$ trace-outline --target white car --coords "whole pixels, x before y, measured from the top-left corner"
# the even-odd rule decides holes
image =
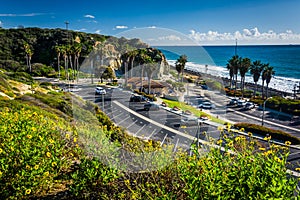
[[[198,105],[198,108],[206,109],[210,109],[215,108],[214,104],[211,103],[207,101],[205,102],[204,102]]]
[[[240,107],[242,107],[246,105],[247,101],[240,99],[237,101],[237,106]]]
[[[96,87],[95,92],[96,96],[97,94],[101,95],[105,95],[106,94],[106,90],[104,88],[100,87]]]
[[[251,102],[248,102],[246,103],[244,108],[247,110],[253,109],[255,106],[255,104]]]
[[[198,119],[197,118],[193,118],[189,117],[190,118],[185,118],[181,119],[181,125],[188,125],[193,126],[194,125],[198,125]]]

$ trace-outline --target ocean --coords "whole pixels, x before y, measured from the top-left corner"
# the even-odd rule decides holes
[[[227,61],[236,53],[243,58],[247,57],[251,59],[251,61],[259,60],[263,63],[268,63],[274,67],[275,74],[272,78],[269,87],[282,91],[292,93],[295,84],[299,85],[300,81],[300,45],[255,45],[239,46],[155,46],[164,53],[170,65],[174,65],[178,57],[183,54],[187,55],[188,62],[186,64],[186,69],[202,72],[221,77],[229,77],[228,71],[226,68]],[[250,71],[246,76],[246,82],[254,83]],[[258,84],[262,84],[261,77]]]

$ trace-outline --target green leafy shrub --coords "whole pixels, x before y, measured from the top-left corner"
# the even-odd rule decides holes
[[[70,134],[65,123],[57,118],[50,118],[37,110],[29,109],[28,107],[19,109],[4,107],[3,106],[0,112],[1,116],[0,121],[0,185],[1,189],[0,194],[1,198],[9,198],[13,197],[18,199],[22,199],[34,195],[44,195],[47,191],[52,190],[57,186],[55,180],[61,172],[69,168],[71,158],[68,154],[73,151],[65,148],[67,143],[60,137],[65,134]]]
[[[293,143],[294,144],[300,144],[300,139],[285,132],[284,131],[271,129],[266,127],[254,124],[246,123],[235,123],[237,124],[233,125],[239,129],[244,128],[246,131],[258,134],[263,136],[270,135],[272,138],[277,139],[283,141],[289,141]]]

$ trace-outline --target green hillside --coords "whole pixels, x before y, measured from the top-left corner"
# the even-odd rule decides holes
[[[13,98],[0,97],[0,193],[2,199],[122,199],[268,199],[272,198],[287,199],[295,199],[295,193],[298,180],[287,175],[286,169],[288,149],[272,145],[268,148],[262,146],[252,138],[248,140],[244,137],[231,138],[225,135],[219,141],[212,141],[212,144],[220,144],[226,141],[225,153],[218,148],[203,146],[198,151],[196,145],[192,145],[193,157],[184,152],[172,152],[173,146],[162,146],[158,143],[153,141],[143,141],[128,135],[121,127],[115,126],[105,114],[95,105],[79,98],[67,92],[57,91],[55,87],[50,84],[39,84],[29,79],[22,83],[11,79],[0,71],[2,87],[9,91],[14,93]],[[30,90],[21,90],[30,82],[36,86]],[[229,151],[235,151],[237,154],[230,154]],[[11,80],[15,85],[11,85]]]

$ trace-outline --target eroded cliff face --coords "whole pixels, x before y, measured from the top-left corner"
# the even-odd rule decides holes
[[[121,55],[121,65],[119,69],[124,75],[127,70],[128,72],[128,77],[137,77],[141,76],[142,73],[144,77],[148,77],[150,72],[153,79],[158,79],[162,77],[162,75],[167,74],[169,74],[170,67],[168,63],[164,54],[159,50],[155,48],[150,47],[148,48],[143,48],[130,51],[127,52]]]

